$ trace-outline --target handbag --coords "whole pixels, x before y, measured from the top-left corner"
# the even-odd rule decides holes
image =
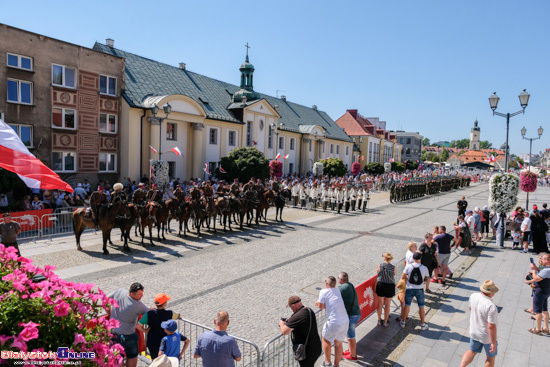
[[[308,310],[309,318],[309,322],[310,320],[308,332],[306,339],[305,344],[293,344],[294,358],[298,361],[302,361],[306,359],[306,348],[311,330],[312,321],[311,320],[311,311],[309,308],[305,308]]]

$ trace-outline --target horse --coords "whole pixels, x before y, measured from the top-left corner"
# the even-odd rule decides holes
[[[291,197],[291,191],[288,189],[284,189],[282,190],[277,192],[277,194],[275,197],[274,201],[276,209],[276,213],[275,218],[278,222],[279,218],[281,222],[283,221],[282,217],[282,213],[285,206],[288,201]]]
[[[195,227],[197,231],[197,235],[200,236],[200,228],[206,217],[206,208],[205,210],[206,205],[205,205],[204,201],[199,199],[200,200],[192,200],[190,205],[191,207],[191,218],[193,219],[193,223],[194,229]]]
[[[272,202],[275,196],[272,190],[269,190],[262,193],[258,191],[257,194],[258,202],[256,205],[256,224],[258,225],[260,219],[264,218],[265,223],[267,223],[267,212],[270,206],[270,202]]]
[[[129,213],[125,203],[120,201],[110,206],[103,205],[99,208],[98,215],[98,227],[102,230],[103,244],[103,253],[107,255],[109,252],[107,249],[107,242],[110,237],[110,233],[115,223],[116,217],[121,214],[128,215]],[[86,208],[78,208],[73,213],[73,219],[74,231],[76,239],[78,251],[82,251],[80,240],[82,234],[86,227],[95,228],[95,224],[93,219],[86,216]]]
[[[184,237],[187,237],[186,232],[189,230],[188,225],[189,220],[191,216],[191,204],[184,200],[180,202],[180,208],[178,213],[179,229],[178,236],[182,237],[181,236],[182,225],[183,226],[184,232]],[[170,217],[169,220],[170,222]]]
[[[140,223],[142,240],[141,243],[144,247],[144,234],[145,227],[149,227],[150,245],[155,246],[152,239],[152,227],[156,220],[156,213],[159,209],[161,205],[156,202],[152,201],[145,206],[142,210],[140,214]]]
[[[209,196],[207,200],[206,205],[206,224],[209,231],[210,229],[210,225],[212,218],[213,220],[213,227],[215,233],[216,231],[216,218],[220,211],[221,202],[223,202],[223,198],[214,198],[213,196]]]
[[[129,216],[117,216],[115,220],[115,226],[121,229],[121,241],[124,240],[124,251],[129,252],[131,251],[128,245],[128,240],[132,241],[130,237],[130,233],[131,229],[136,223],[139,217],[138,209],[137,209],[136,205],[132,204],[126,204],[129,212]]]
[[[171,199],[170,199],[165,202],[161,202],[159,207],[155,214],[156,223],[157,229],[157,235],[159,242],[161,239],[160,234],[162,228],[162,240],[166,240],[164,233],[165,233],[165,226],[167,226],[167,222],[170,215],[168,206],[172,206]]]

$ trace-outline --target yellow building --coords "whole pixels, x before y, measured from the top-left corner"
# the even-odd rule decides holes
[[[272,160],[280,153],[284,173],[305,173],[312,170],[313,163],[323,158],[334,157],[341,158],[350,169],[353,161],[353,143],[350,138],[325,112],[288,101],[285,96],[277,98],[256,92],[253,88],[254,67],[249,61],[248,53],[240,69],[240,87],[189,71],[183,63],[176,67],[155,61],[96,42],[95,50],[122,57],[126,60],[126,88],[122,95],[120,128],[121,176],[136,179],[149,172],[149,159],[161,159],[169,162],[170,177],[185,179],[204,177],[205,163],[213,173],[221,158],[236,148],[254,146]],[[183,156],[177,155],[170,149],[178,147]],[[159,152],[154,153],[150,146]]]

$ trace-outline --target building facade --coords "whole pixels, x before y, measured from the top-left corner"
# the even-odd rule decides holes
[[[395,132],[397,141],[402,145],[402,159],[405,161],[420,161],[422,153],[422,144],[423,136],[416,132],[407,132],[400,130]]]
[[[120,115],[120,92],[124,87],[124,58],[107,54],[5,25],[0,23],[1,54],[0,61],[0,117],[15,130],[30,151],[69,183],[74,185],[85,178],[94,183],[103,178],[112,182],[119,178],[120,158],[119,154],[120,134],[118,126]]]
[[[350,169],[353,157],[353,141],[334,122],[325,112],[318,110],[316,106],[308,107],[290,101],[284,96],[277,98],[257,92],[253,89],[254,67],[249,61],[248,53],[240,69],[240,86],[217,80],[189,71],[184,63],[173,66],[148,59],[104,44],[96,43],[94,49],[105,54],[121,56],[125,59],[126,86],[121,103],[121,159],[125,163],[120,172],[121,176],[134,178],[149,173],[149,160],[160,159],[168,161],[170,169],[169,176],[183,180],[205,177],[205,165],[212,174],[222,156],[227,156],[232,149],[243,147],[255,147],[271,159],[280,155],[284,173],[306,173],[312,170],[313,164],[320,159],[331,157],[341,158]],[[177,155],[170,149],[178,147],[183,156]],[[172,108],[167,116],[162,108],[168,105]],[[154,114],[156,105],[159,113]]]

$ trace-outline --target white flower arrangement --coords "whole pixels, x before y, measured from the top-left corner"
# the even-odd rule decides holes
[[[315,162],[313,166],[313,175],[316,176],[322,176],[323,174],[324,168],[324,164],[321,162]]]
[[[518,177],[512,174],[509,173],[505,174],[499,174],[493,175],[490,181],[490,190],[488,202],[489,207],[494,211],[498,213],[506,213],[512,211],[515,207],[518,201],[517,196],[519,191],[520,181]]]
[[[155,177],[153,182],[157,184],[159,189],[164,189],[169,183],[169,165],[167,161],[155,160],[150,160],[151,174]]]

